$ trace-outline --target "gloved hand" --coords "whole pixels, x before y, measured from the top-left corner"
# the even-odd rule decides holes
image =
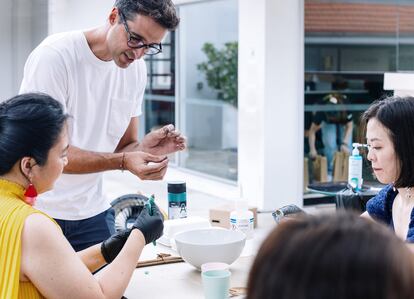
[[[130,234],[131,230],[132,229],[125,229],[114,234],[106,240],[102,242],[101,247],[101,251],[102,255],[107,263],[111,263],[114,260],[121,250],[126,242]]]
[[[163,224],[164,218],[157,206],[154,203],[153,208],[153,216],[149,215],[149,211],[146,205],[144,207],[134,223],[132,228],[120,231],[110,237],[106,240],[102,242],[101,247],[101,252],[106,262],[110,263],[114,260],[121,250],[126,242],[129,236],[132,229],[136,228],[140,230],[144,236],[146,243],[147,244],[158,239],[162,235],[163,231]]]
[[[146,204],[143,209],[133,225],[132,229],[136,228],[140,230],[144,236],[147,245],[148,244],[156,240],[162,236],[163,232],[163,226],[164,218],[158,207],[154,204],[152,207],[152,216]]]

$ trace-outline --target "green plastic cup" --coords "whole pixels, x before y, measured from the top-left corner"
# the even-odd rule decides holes
[[[202,280],[205,299],[225,299],[229,298],[229,294],[230,280],[231,272],[228,270],[211,270],[202,272]]]

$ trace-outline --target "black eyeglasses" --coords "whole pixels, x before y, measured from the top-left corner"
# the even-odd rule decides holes
[[[127,44],[130,48],[137,49],[145,48],[145,51],[144,51],[146,55],[154,55],[158,54],[163,51],[162,50],[162,45],[161,43],[157,43],[145,44],[142,39],[138,37],[134,37],[131,33],[127,24],[126,19],[123,13],[118,9],[119,14],[122,22],[128,35],[128,39]]]

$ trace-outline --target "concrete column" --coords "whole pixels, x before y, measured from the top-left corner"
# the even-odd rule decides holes
[[[1,83],[0,96],[0,102],[14,96],[18,93],[23,75],[24,64],[28,56],[32,50],[47,34],[47,0],[16,0],[12,1],[0,0],[3,13],[0,23],[0,34],[1,38],[0,43],[0,79]]]
[[[304,91],[304,5],[303,0],[286,1],[282,0],[239,0],[239,154],[239,181],[243,197],[249,200],[250,204],[257,205],[260,209],[269,210],[291,203],[302,206],[303,190],[303,147]]]

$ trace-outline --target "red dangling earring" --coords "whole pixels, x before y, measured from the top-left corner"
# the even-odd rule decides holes
[[[25,202],[32,206],[33,206],[36,200],[38,193],[37,195],[37,191],[35,187],[32,183],[30,183],[26,190],[24,194],[25,198]]]

